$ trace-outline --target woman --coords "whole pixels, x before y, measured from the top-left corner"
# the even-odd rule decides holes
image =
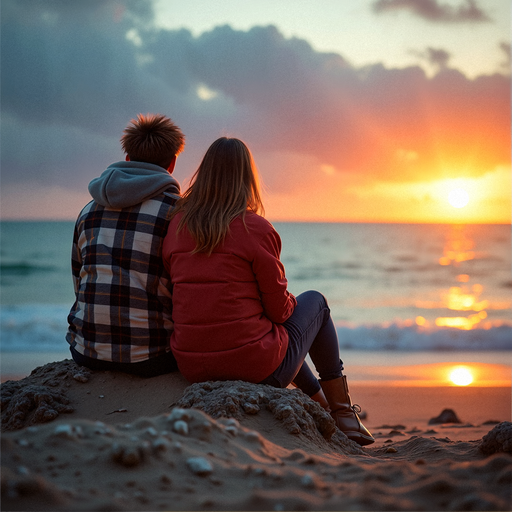
[[[164,264],[170,274],[172,283],[174,330],[171,339],[171,346],[181,372],[191,382],[214,380],[242,380],[284,388],[292,382],[331,413],[338,427],[351,439],[362,445],[373,443],[374,439],[361,422],[351,401],[339,354],[337,334],[325,298],[318,292],[308,291],[295,298],[287,289],[284,267],[280,261],[281,241],[273,226],[259,214],[263,212],[257,171],[249,149],[239,139],[223,137],[215,141],[207,151],[186,193],[176,204],[163,247]],[[308,351],[321,379],[317,380],[304,360]]]

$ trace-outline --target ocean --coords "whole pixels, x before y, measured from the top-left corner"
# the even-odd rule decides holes
[[[357,223],[295,223],[275,222],[274,226],[282,237],[282,257],[291,292],[295,294],[314,288],[327,297],[338,332],[342,355],[353,353],[370,361],[395,360],[399,355],[409,361],[420,356],[430,362],[446,359],[446,353],[459,354],[476,361],[511,362],[512,331],[511,229],[509,225],[361,224]],[[67,314],[74,300],[70,266],[70,253],[74,222],[48,222],[2,221],[0,225],[1,249],[0,272],[0,343],[3,373],[17,353],[36,354],[44,360],[44,354],[68,354],[65,338]]]

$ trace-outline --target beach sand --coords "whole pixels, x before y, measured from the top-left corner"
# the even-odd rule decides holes
[[[123,510],[449,510],[512,510],[512,436],[510,387],[422,387],[349,384],[352,397],[366,415],[364,422],[376,438],[375,444],[361,448],[335,429],[329,415],[297,389],[283,390],[240,382],[189,384],[177,373],[146,379],[119,373],[87,371],[66,360],[40,366],[27,377],[2,383],[2,510],[90,511]],[[428,423],[445,409],[453,409],[461,423]]]

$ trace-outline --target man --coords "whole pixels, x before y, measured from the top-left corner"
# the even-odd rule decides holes
[[[180,129],[166,116],[138,115],[125,130],[120,142],[127,160],[111,164],[101,176],[91,181],[89,191],[93,199],[80,213],[75,226],[72,254],[72,269],[76,299],[68,317],[69,326],[66,338],[74,361],[93,370],[123,371],[144,376],[152,376],[178,370],[169,341],[173,327],[170,280],[161,260],[162,243],[167,231],[171,210],[180,193],[179,183],[171,176],[175,166],[177,155],[183,150],[185,138]]]

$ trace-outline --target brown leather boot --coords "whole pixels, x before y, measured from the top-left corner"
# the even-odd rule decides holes
[[[313,400],[319,403],[326,411],[330,413],[331,411],[329,404],[322,389],[321,388],[318,392],[310,397]]]
[[[361,411],[359,405],[352,405],[347,382],[346,377],[344,374],[342,377],[327,381],[319,381],[324,392],[331,409],[331,414],[338,428],[350,439],[362,446],[368,445],[374,443],[375,441],[371,434],[362,423],[357,413]]]

